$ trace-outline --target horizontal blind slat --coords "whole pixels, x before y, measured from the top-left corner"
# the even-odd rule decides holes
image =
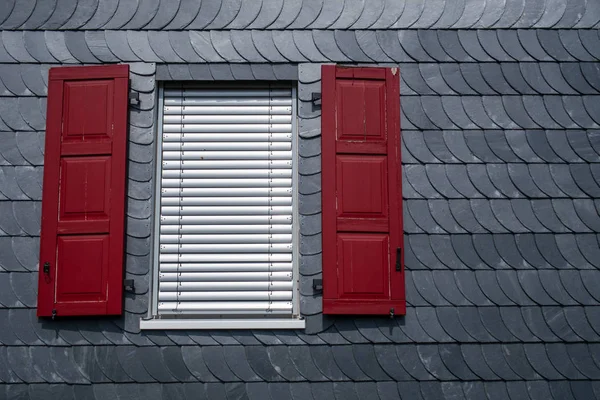
[[[222,272],[205,272],[195,273],[191,272],[163,273],[158,274],[160,282],[174,282],[179,284],[183,282],[193,283],[202,282],[232,282],[237,285],[244,281],[252,281],[268,283],[270,281],[288,281],[292,279],[292,275],[291,272],[242,272],[238,273]]]
[[[292,139],[292,133],[263,133],[230,133],[226,134],[220,133],[163,133],[163,142],[183,142],[187,143],[196,142],[290,142]]]
[[[291,114],[285,115],[250,115],[246,114],[240,115],[236,115],[232,114],[228,115],[223,114],[211,115],[180,114],[176,115],[164,115],[164,124],[231,124],[291,124]]]
[[[292,187],[273,187],[233,188],[187,188],[175,187],[173,188],[165,188],[161,189],[161,196],[164,197],[201,196],[208,197],[235,196],[255,196],[262,197],[267,196],[288,197],[292,194]]]
[[[240,302],[225,302],[221,301],[219,302],[159,302],[158,306],[159,310],[209,312],[241,314],[249,313],[253,312],[258,314],[267,313],[290,313],[292,310],[292,301],[282,302],[268,302],[262,301]]]
[[[271,106],[267,105],[261,106],[242,105],[218,106],[204,106],[182,105],[166,105],[164,108],[164,114],[167,115],[247,115],[291,115],[292,109],[291,105],[289,106]]]
[[[237,263],[160,263],[160,272],[269,272],[292,271],[293,267],[292,263],[248,263],[241,262]]]
[[[281,133],[288,133],[292,131],[292,127],[291,123],[275,123],[231,124],[224,123],[220,124],[212,124],[190,123],[184,122],[186,123],[166,123],[163,127],[163,132],[169,133],[173,132],[196,133],[241,133],[245,132],[254,133],[262,133],[266,132]]]
[[[177,206],[161,206],[161,216],[177,215],[184,216],[197,216],[208,215],[212,216],[223,215],[287,215],[291,214],[291,206]]]
[[[213,170],[205,169],[183,169],[179,170],[167,170],[163,171],[163,178],[178,178],[182,179],[191,178],[292,178],[292,173],[291,169],[266,169],[232,170],[222,169]]]
[[[160,234],[160,243],[166,244],[183,243],[191,244],[214,243],[291,243],[292,239],[292,234],[232,234],[234,235],[220,234],[203,235],[199,234]]]
[[[292,262],[292,256],[291,252],[285,253],[251,253],[247,252],[243,253],[230,253],[194,253],[188,254],[182,253],[160,254],[159,257],[160,262],[171,263],[175,262],[182,263],[193,263],[206,262],[210,263],[217,262]]]
[[[247,160],[292,160],[292,151],[184,151],[163,151],[163,160]]]
[[[291,89],[216,89],[218,90],[210,89],[174,89],[166,88],[164,91],[165,96],[201,97],[206,97],[210,98],[215,97],[233,97],[237,98],[256,97],[284,97],[289,98],[291,95]]]
[[[262,178],[240,179],[229,178],[225,179],[203,179],[185,178],[179,179],[163,178],[161,182],[162,187],[169,188],[230,188],[241,187],[249,188],[272,187],[292,187],[292,179],[284,178]]]
[[[170,224],[181,225],[187,225],[192,224],[205,225],[224,224],[229,225],[238,223],[239,224],[261,225],[266,224],[282,224],[287,225],[292,223],[292,215],[219,215],[199,216],[195,216],[161,216],[160,218],[161,224],[172,225]]]
[[[186,96],[182,97],[166,96],[163,103],[167,106],[238,106],[242,107],[251,106],[291,106],[292,102],[291,98],[285,97],[243,97],[236,97],[226,96],[210,98],[211,97],[196,97]]]
[[[166,206],[292,206],[292,200],[291,196],[285,197],[202,197],[181,195],[178,197],[163,197],[161,200],[161,205]]]
[[[161,244],[159,247],[161,253],[166,254],[173,253],[177,254],[184,253],[258,253],[284,253],[291,252],[292,248],[292,243],[283,244],[285,243],[259,244],[255,243],[239,244],[235,244]]]
[[[244,301],[283,301],[292,299],[292,294],[291,289],[287,291],[225,291],[193,292],[159,292],[159,301]]]

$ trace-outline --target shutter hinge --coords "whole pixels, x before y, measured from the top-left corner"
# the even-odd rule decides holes
[[[401,260],[402,250],[399,246],[397,249],[396,261],[395,268],[397,272],[401,272],[402,270],[402,265]]]
[[[130,105],[135,105],[139,106],[140,102],[139,95],[139,93],[135,91],[130,91],[129,94],[128,98],[129,98]]]
[[[314,111],[320,109],[321,109],[322,101],[321,103],[322,94],[320,93],[315,92],[311,94],[312,111],[313,110]]]
[[[52,312],[52,320],[55,320],[55,318],[57,314],[57,313],[56,309],[53,309]]]
[[[131,292],[135,292],[135,288],[134,279],[125,279],[124,282],[124,286],[125,290]]]
[[[317,291],[321,291],[323,290],[323,286],[322,279],[313,279],[313,290]]]

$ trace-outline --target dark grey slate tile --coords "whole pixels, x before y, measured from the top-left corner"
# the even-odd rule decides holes
[[[593,305],[597,304],[597,300],[592,297],[585,288],[582,278],[579,271],[572,271],[564,270],[558,272],[560,281],[571,298],[572,298],[580,304],[585,305]],[[542,282],[549,279],[540,275]]]
[[[496,250],[497,250],[504,261],[513,268],[518,269],[527,269],[531,267],[520,252],[515,239],[514,235],[494,235],[493,238]]]
[[[306,379],[300,374],[298,370],[294,365],[290,356],[288,352],[288,346],[272,346],[267,348],[269,358],[273,364],[280,375],[287,381],[296,382],[305,381]]]
[[[78,367],[84,374],[87,379],[94,383],[109,382],[133,382],[127,374],[120,364],[116,356],[116,346],[99,346],[95,347],[87,346],[76,346],[72,348],[73,353],[73,357]]]
[[[435,157],[439,160],[445,163],[457,163],[460,161],[455,158],[453,154],[450,150],[446,142],[445,137],[445,133],[449,131],[442,132],[438,131],[427,131],[423,133],[423,138],[428,148]]]
[[[517,33],[519,42],[530,56],[539,61],[553,61],[554,59],[544,50],[540,44],[538,37],[534,30],[518,30]]]
[[[583,343],[577,343],[565,346],[570,360],[580,372],[590,379],[597,379],[600,375],[600,370],[596,364],[595,364],[591,354],[594,350],[590,345]]]
[[[582,97],[578,96],[569,96],[567,97],[563,97],[562,100],[563,106],[565,110],[574,121],[580,126],[585,129],[588,128],[598,128],[599,126],[590,116],[587,111]]]
[[[532,199],[531,204],[533,209],[536,216],[541,223],[552,232],[569,232],[566,226],[559,220],[552,204],[551,200],[543,199],[533,200]]]
[[[462,325],[458,316],[458,312],[455,308],[451,307],[441,307],[436,309],[437,317],[439,321],[445,332],[456,342],[460,342],[462,343],[475,341],[468,333]],[[442,359],[444,356],[442,353]]]
[[[396,57],[386,51],[387,54],[393,59],[399,61],[405,61],[404,57],[398,57],[403,53],[407,54],[411,58],[417,61],[424,62],[429,61],[433,61],[430,55],[425,51],[416,31],[408,30],[401,31],[397,31],[398,39],[404,51],[400,53]],[[387,45],[392,44],[388,40],[384,45],[381,41],[384,36],[380,35],[379,37],[380,43],[385,52]]]
[[[555,96],[544,96],[544,103],[548,112],[557,123],[566,128],[579,128],[579,125],[576,124],[570,115],[565,108],[563,103],[559,97]]]
[[[515,186],[509,174],[508,167],[509,164],[492,164],[490,163],[485,166],[489,178],[493,185],[500,191],[502,195],[512,199],[517,199],[524,197],[523,193]],[[514,200],[512,202],[514,208]],[[514,211],[518,213],[518,210]]]
[[[407,374],[407,373],[402,366],[397,356],[395,351],[388,346],[380,345],[376,345],[374,348],[375,353],[379,364],[387,374],[393,379],[397,381],[406,381],[411,380],[411,376]]]
[[[365,381],[370,379],[361,369],[357,363],[353,354],[353,345],[346,345],[344,346],[333,346],[331,350],[336,363],[343,373],[353,381]]]
[[[599,243],[594,235],[577,235],[576,239],[580,250],[582,254],[589,263],[597,267],[598,262],[596,256],[600,254],[597,243]]]
[[[494,373],[486,361],[482,350],[484,346],[479,344],[467,344],[460,346],[462,356],[470,370],[479,377],[484,380],[496,380],[500,378]]]
[[[467,164],[467,174],[471,182],[475,187],[484,197],[491,198],[500,198],[504,197],[500,191],[493,185],[486,170],[475,164]],[[481,200],[473,199],[471,203],[474,210],[481,204],[490,202],[487,200]],[[474,201],[478,203],[475,206]]]
[[[561,282],[559,275],[559,271],[545,270],[547,271],[538,271],[538,276],[543,287],[551,298],[555,300],[558,304],[563,305],[575,305],[577,304],[574,299],[570,296]]]
[[[552,199],[552,205],[554,210],[557,216],[560,220],[566,227],[574,232],[589,232],[589,229],[578,216],[575,210],[573,200],[569,199]]]
[[[416,308],[412,307],[408,307],[406,311],[406,315],[403,321],[399,322],[399,326],[403,333],[411,340],[415,342],[422,342],[420,343],[432,342],[434,341],[424,330],[417,318],[416,313]]]
[[[531,299],[535,302],[540,305],[555,305],[556,303],[548,294],[542,285],[539,276],[538,271],[519,271],[518,274],[519,281],[523,289]]]
[[[441,194],[434,188],[427,176],[425,167],[422,165],[404,165],[403,171],[406,177],[404,184],[408,185],[412,189],[419,195],[412,197],[419,198],[440,198]],[[404,197],[411,197],[406,194],[402,193]],[[431,167],[431,164],[427,165]]]
[[[245,349],[247,358],[250,365],[253,370],[260,376],[265,380],[270,382],[275,381],[280,381],[283,379],[276,371],[273,365],[271,364],[266,348],[262,346],[247,346]]]
[[[308,380],[312,382],[317,381],[324,381],[328,379],[321,372],[315,363],[314,359],[311,354],[311,353],[307,351],[305,347],[296,346],[292,346],[287,348],[292,361],[295,367],[302,376]]]
[[[195,31],[189,31],[189,39],[193,48],[198,55],[201,55],[202,58],[208,62],[223,62],[224,60],[215,49],[212,42],[209,32]]]
[[[31,346],[38,346],[44,344],[34,332],[31,321],[32,317],[32,314],[35,314],[35,310],[27,310],[15,308],[8,310],[8,315],[4,314],[3,317],[9,320],[2,323],[9,331],[5,337],[5,338],[9,338],[14,334],[17,338],[15,343],[28,345]],[[11,343],[6,343],[4,344],[8,345]]]
[[[453,60],[445,50],[440,42],[438,35],[438,31],[432,30],[419,30],[418,33],[419,42],[427,54],[437,61],[449,62]]]
[[[564,80],[560,74],[560,72],[556,67],[556,63],[541,63],[520,63],[518,66],[523,78],[531,88],[540,94],[557,94],[556,89],[557,90],[564,94],[565,87],[557,87],[557,81],[560,85]],[[571,91],[566,87],[567,93]],[[557,71],[559,75],[556,75]]]
[[[489,307],[490,308],[480,308],[479,313],[483,324],[490,334],[495,337],[498,341],[505,342],[515,341],[515,338],[506,327],[506,326],[499,312],[499,308]]]
[[[261,381],[262,379],[253,371],[248,362],[243,346],[223,346],[223,355],[229,368],[238,379],[244,382],[248,382]]]
[[[443,13],[444,9],[445,1],[441,0],[438,0],[430,2],[425,2],[423,10],[419,17],[412,27],[417,28],[431,28],[441,17]]]
[[[200,347],[190,346],[192,347],[186,347],[184,352],[182,351],[183,360],[185,364],[188,369],[196,378],[198,380],[202,382],[214,382],[218,380],[208,369],[203,357]]]
[[[321,332],[316,335],[326,343],[333,346],[338,345],[346,345],[350,343],[337,331],[336,326],[330,326],[330,327]]]
[[[557,343],[553,344],[546,344],[546,350],[548,357],[557,371],[568,379],[585,379],[585,377],[575,366],[572,362],[567,352],[567,345],[563,343]]]
[[[523,290],[518,280],[517,271],[496,271],[496,277],[501,288],[504,293],[517,305],[523,306],[528,305],[533,305],[535,304],[527,294]]]
[[[486,344],[481,346],[481,350],[488,365],[495,374],[504,380],[515,380],[520,378],[518,377],[510,366],[504,356],[506,352],[503,349],[505,345],[503,346],[499,344]],[[518,361],[525,361],[523,359]],[[518,360],[512,360],[516,362]]]
[[[545,233],[549,231],[535,218],[530,200],[520,199],[515,199],[510,201],[511,207],[520,223],[524,225],[529,231]]]
[[[447,233],[436,223],[431,214],[430,208],[425,200],[408,200],[404,203],[407,210],[408,210],[418,226],[426,232],[436,234]]]
[[[475,375],[466,363],[460,346],[456,344],[450,344],[448,345],[442,345],[438,346],[439,353],[445,365],[450,373],[459,379],[468,381],[473,380],[478,380],[479,377]]]
[[[221,382],[232,382],[240,380],[232,371],[228,366],[226,362],[224,357],[223,352],[224,347],[220,346],[210,346],[202,349],[202,354],[208,368],[214,376],[215,375]]]
[[[541,308],[537,307],[526,307],[521,309],[522,314],[525,322],[530,331],[543,342],[554,342],[559,340],[550,329],[546,321]]]
[[[397,356],[405,370],[415,379],[420,380],[430,380],[435,379],[425,368],[417,351],[417,346],[396,346],[396,350]]]
[[[473,245],[472,238],[467,235],[451,235],[450,239],[454,250],[459,259],[470,269],[489,269],[490,267],[486,265],[477,253]]]
[[[355,62],[361,62],[380,61],[378,60],[373,60],[365,54],[362,50],[359,45],[354,31],[346,31],[336,30],[334,34],[334,39],[339,49],[347,59],[351,60]]]
[[[598,338],[598,334],[594,330],[588,321],[585,311],[584,307],[569,307],[564,309],[564,314],[566,319],[568,323],[575,335],[587,342],[595,342]]]
[[[470,199],[483,197],[482,195],[471,182],[468,175],[466,166],[462,165],[445,165],[446,175],[454,189],[456,189],[462,196]],[[466,228],[466,226],[473,226],[478,225],[475,221],[471,221],[474,217],[467,200],[458,199],[448,202],[454,216],[461,225],[466,229],[470,231],[477,232],[481,230],[480,228]],[[465,213],[469,213],[468,217]],[[456,216],[460,213],[460,217]]]
[[[475,276],[478,284],[482,291],[488,299],[492,301],[496,305],[507,306],[514,305],[514,303],[504,292],[501,288],[499,284],[497,276],[498,272],[492,271],[476,271]]]
[[[467,306],[472,304],[459,289],[455,280],[457,271],[432,271],[432,277],[437,289],[444,299],[454,306]]]
[[[416,313],[417,317],[421,326],[428,336],[432,338],[437,342],[451,342],[452,339],[443,328],[433,307],[416,307]]]

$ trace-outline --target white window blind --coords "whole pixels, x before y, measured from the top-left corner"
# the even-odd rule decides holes
[[[294,231],[294,112],[292,86],[256,85],[223,86],[195,84],[164,87],[162,98],[162,137],[160,143],[160,187],[158,261],[157,314],[185,313],[206,315],[292,314],[296,294],[293,253]]]

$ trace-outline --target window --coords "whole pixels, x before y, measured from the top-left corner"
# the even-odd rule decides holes
[[[296,188],[296,121],[295,88],[289,83],[256,84],[220,84],[184,83],[163,85],[159,94],[159,131],[158,135],[153,297],[151,309],[154,318],[142,322],[141,326],[148,329],[179,328],[301,328],[304,322],[299,319],[298,303]]]

